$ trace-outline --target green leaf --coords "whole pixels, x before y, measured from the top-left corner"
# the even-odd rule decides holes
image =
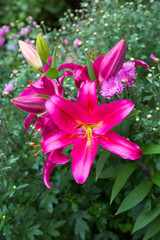
[[[41,94],[36,96],[41,97],[43,97],[49,99],[51,97],[48,95],[43,95]],[[42,115],[45,113],[41,114]]]
[[[92,65],[91,61],[90,61],[88,56],[87,53],[85,53],[87,66],[89,75],[91,81],[95,81],[96,79],[94,71]]]
[[[43,61],[44,59],[44,61],[48,59],[49,57],[49,48],[47,43],[43,37],[42,38],[41,34],[38,34],[36,41],[36,47],[38,54]]]
[[[144,234],[143,240],[147,240],[151,239],[154,235],[160,231],[160,216],[158,216],[149,226],[146,231],[145,236]]]
[[[52,59],[51,67],[56,68],[56,55],[58,47],[58,46],[60,39],[59,40],[53,52]]]
[[[17,189],[21,189],[26,187],[30,185],[28,184],[23,184],[19,186],[18,185]]]
[[[115,178],[117,175],[117,169],[113,168],[114,167],[110,167],[106,169],[102,171],[102,172],[99,176],[99,178],[103,179],[106,178]]]
[[[156,171],[151,177],[152,181],[159,187],[160,187],[160,172],[158,171]]]
[[[121,166],[119,170],[115,181],[112,189],[110,204],[111,204],[114,199],[123,187],[126,182],[136,168],[136,164],[130,163],[128,164],[124,164],[126,165]]]
[[[160,213],[160,204],[158,204],[154,210],[147,212],[145,212],[145,209],[142,210],[137,219],[134,226],[132,233],[134,233],[134,232],[139,230],[144,227],[155,219]]]
[[[45,74],[45,76],[47,76],[49,78],[53,79],[57,79],[58,75],[58,71],[57,68],[53,67],[55,68],[52,67],[50,68],[49,69]]]
[[[106,161],[110,155],[111,153],[105,149],[104,148],[100,155],[96,166],[96,180],[97,180],[102,171],[103,168]]]
[[[19,70],[26,71],[32,71],[37,72],[41,74],[41,71],[34,69],[21,69]]]
[[[140,146],[141,150],[142,148],[143,154],[160,154],[160,145],[156,144],[144,144]]]
[[[128,210],[132,208],[142,201],[150,191],[153,185],[154,184],[150,181],[146,181],[148,182],[144,182],[139,185],[128,194],[122,202],[116,214],[116,215],[123,212]]]

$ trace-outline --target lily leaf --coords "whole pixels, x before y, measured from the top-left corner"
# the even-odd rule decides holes
[[[51,67],[56,68],[56,56],[59,43],[60,39],[59,40],[53,52],[52,59]]]
[[[155,219],[160,213],[160,204],[158,204],[154,210],[147,212],[145,212],[145,209],[142,210],[137,219],[134,226],[132,233],[134,233],[134,232],[139,230],[144,227]]]
[[[117,212],[116,211],[116,215],[126,211],[132,208],[142,201],[147,195],[150,191],[153,185],[154,184],[150,181],[145,181],[147,182],[144,182],[139,185],[128,194],[122,202]]]
[[[151,239],[154,235],[160,231],[160,216],[158,216],[149,226],[146,231],[145,236],[144,234],[143,240],[147,240]]]
[[[57,68],[53,67],[51,67],[51,69],[50,67],[46,73],[42,75],[43,77],[46,76],[51,79],[57,79],[58,75],[58,71]]]
[[[28,71],[32,71],[37,72],[41,74],[41,71],[34,69],[21,69],[19,70]]]
[[[95,81],[96,79],[94,71],[91,63],[87,54],[88,53],[85,53],[87,65],[89,76],[91,80],[91,81]]]
[[[111,204],[114,199],[118,194],[125,184],[128,179],[136,168],[136,164],[130,163],[129,164],[125,164],[122,166],[121,166],[119,170],[115,181],[112,189],[110,204]]]
[[[159,187],[160,187],[160,172],[158,171],[156,171],[151,177],[152,181]]]
[[[102,171],[100,175],[99,174],[99,178],[103,179],[108,178],[115,178],[117,175],[117,171],[118,173],[117,169],[113,168],[114,167],[110,167]]]
[[[106,161],[110,155],[111,153],[105,149],[104,148],[100,155],[96,166],[96,180],[97,180],[102,171],[103,168]]]
[[[149,143],[151,144],[143,144],[139,147],[142,149],[144,155],[145,154],[160,154],[160,145],[156,144],[155,144]]]

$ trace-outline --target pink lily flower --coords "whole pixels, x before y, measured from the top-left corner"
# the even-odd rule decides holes
[[[122,40],[116,44],[105,56],[106,57],[100,56],[93,62],[92,66],[96,77],[96,81],[101,84],[103,82],[116,74],[121,68],[124,61],[126,49],[126,44],[124,40]],[[73,70],[73,74],[75,78],[75,85],[79,88],[82,82],[87,81],[85,80],[90,80],[87,68],[87,64],[83,67],[79,65],[70,63],[68,63],[61,65],[58,69],[59,71],[65,68],[71,68],[69,69]]]
[[[133,71],[133,68],[137,66],[143,66],[149,69],[149,66],[144,62],[140,60],[138,60],[134,61],[134,66],[128,66],[131,65],[130,61],[126,63],[123,64],[125,57],[126,49],[126,45],[125,40],[122,39],[122,40],[117,43],[105,56],[100,56],[96,59],[95,60],[92,65],[96,78],[96,80],[98,84],[102,84],[107,81],[113,77],[117,77],[115,76],[124,68],[129,69],[129,67],[131,68],[129,72]],[[65,68],[69,68],[74,72],[71,72],[75,79],[75,84],[78,89],[82,83],[86,81],[91,81],[90,80],[88,72],[87,65],[84,66],[78,65],[74,63],[66,63],[61,65],[58,69],[60,71]],[[121,90],[121,87],[120,87],[117,93],[119,92],[120,94]],[[111,86],[111,79],[108,84]]]
[[[129,100],[124,99],[98,106],[96,87],[96,82],[92,82],[86,81],[81,87],[78,93],[77,103],[65,99],[58,95],[51,96],[49,100],[47,100],[45,105],[46,109],[53,121],[59,128],[44,137],[41,143],[44,153],[44,154],[49,153],[55,150],[63,148],[69,145],[73,144],[73,149],[71,153],[72,159],[72,164],[71,164],[73,176],[77,183],[84,183],[88,177],[89,173],[97,151],[98,144],[115,154],[127,159],[135,160],[141,157],[142,153],[141,149],[136,144],[131,142],[125,138],[110,130],[116,125],[122,121],[132,110],[134,108],[134,104]],[[49,178],[50,172],[48,172],[48,180]]]
[[[159,63],[159,57],[158,59],[155,55],[154,57],[154,54],[151,54],[150,57],[152,60],[153,61],[157,63],[158,61]]]
[[[11,82],[9,82],[2,92],[3,95],[6,95],[13,90],[14,84]]]

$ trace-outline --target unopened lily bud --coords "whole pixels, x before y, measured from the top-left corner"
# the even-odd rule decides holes
[[[20,51],[21,49],[22,54],[27,62],[35,69],[39,70],[43,68],[41,60],[38,54],[34,48],[30,45],[23,41],[19,41]]]
[[[36,45],[37,51],[41,59],[45,61],[46,60],[49,58],[49,48],[47,43],[44,39],[39,33],[36,40]]]
[[[118,73],[118,72],[121,68],[125,58],[126,48],[126,43],[123,39],[117,43],[105,56],[102,61],[100,66],[99,77],[99,82],[102,83],[106,80],[107,80]]]
[[[45,110],[45,103],[47,99],[48,98],[43,97],[33,96],[29,97],[31,96],[23,96],[25,97],[20,97],[12,99],[11,102],[17,107],[23,111],[30,113],[39,114],[39,113],[43,113]]]

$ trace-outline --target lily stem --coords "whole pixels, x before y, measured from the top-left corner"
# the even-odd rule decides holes
[[[77,99],[73,97],[71,93],[65,88],[63,84],[60,83],[59,79],[57,79],[58,84],[63,88],[65,92],[67,92],[70,97],[71,97],[71,101],[75,101],[76,103]]]
[[[137,162],[138,165],[151,176],[153,175],[153,172],[142,163],[141,162]]]

